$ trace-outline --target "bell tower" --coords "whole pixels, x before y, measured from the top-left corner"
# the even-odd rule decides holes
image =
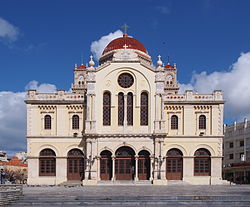
[[[175,62],[173,66],[168,63],[168,64],[164,66],[165,81],[163,82],[165,82],[164,86],[165,84],[164,90],[166,94],[177,94],[179,89],[179,85],[177,81],[177,70]]]
[[[77,66],[75,63],[74,74],[74,83],[72,85],[72,91],[75,93],[84,93],[84,90],[85,92],[87,87],[86,83],[87,69],[86,69],[87,67],[86,66],[82,64]]]

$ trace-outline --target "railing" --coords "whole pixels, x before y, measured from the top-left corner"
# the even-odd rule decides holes
[[[27,100],[73,100],[82,101],[84,100],[84,96],[83,94],[69,93],[62,90],[58,90],[57,92],[53,93],[37,93],[37,91],[35,90],[29,90],[27,96]]]
[[[0,206],[5,206],[11,202],[19,199],[23,194],[23,186],[21,185],[16,184],[6,185],[5,184],[3,185],[0,184]]]
[[[222,92],[220,91],[215,91],[211,94],[197,94],[193,91],[187,91],[183,94],[169,94],[164,97],[164,101],[198,101],[223,101]]]

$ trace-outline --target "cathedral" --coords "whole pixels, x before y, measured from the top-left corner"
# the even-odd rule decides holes
[[[54,93],[39,93],[35,90],[29,90],[25,102],[27,106],[27,123],[28,185],[57,185],[71,181],[77,181],[85,185],[97,185],[101,183],[114,183],[122,181],[135,184],[144,183],[156,185],[166,185],[176,182],[191,184],[201,184],[208,185],[223,184],[222,175],[223,112],[224,102],[222,93],[219,89],[210,94],[200,94],[189,89],[182,94],[178,93],[177,68],[176,64],[163,63],[160,55],[154,64],[144,45],[136,39],[124,33],[122,37],[112,40],[103,51],[98,64],[94,62],[92,55],[88,65],[75,65],[74,72],[74,80],[71,88],[72,92],[58,90]]]

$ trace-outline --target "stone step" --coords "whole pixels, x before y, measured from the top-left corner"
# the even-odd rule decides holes
[[[19,201],[39,201],[43,200],[48,201],[60,201],[65,200],[63,201],[79,200],[83,201],[106,200],[115,200],[117,201],[122,200],[120,201],[129,200],[141,200],[146,201],[151,200],[156,201],[165,200],[169,201],[173,200],[174,201],[178,200],[197,201],[246,201],[250,201],[250,195],[246,196],[196,196],[198,195],[192,196],[118,196],[86,196],[88,197],[80,196],[76,196],[56,195],[52,195],[48,196],[41,196],[37,197],[31,196],[26,196],[22,197]]]
[[[12,204],[9,206],[63,206],[124,206],[122,205],[131,206],[154,206],[158,205],[167,206],[173,206],[177,207],[182,206],[200,206],[204,207],[209,206],[218,206],[223,207],[221,206],[234,207],[232,206],[242,207],[249,206],[249,201],[197,201],[177,200],[159,201],[140,201],[132,200],[134,201],[127,200],[123,201],[105,200],[95,200],[93,201],[62,201],[58,202],[50,201],[52,202],[46,201],[38,202],[24,202],[20,201]]]
[[[58,185],[61,186],[68,186],[69,187],[82,186],[82,181],[76,180],[68,180],[70,181],[66,181]]]
[[[149,180],[142,180],[138,181],[130,180],[129,181],[125,180],[118,180],[114,181],[108,180],[107,181],[101,180],[102,181],[98,181],[97,185],[128,185],[126,186],[133,185],[150,185],[153,183]]]

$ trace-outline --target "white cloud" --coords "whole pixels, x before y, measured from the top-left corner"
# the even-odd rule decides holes
[[[165,14],[169,14],[170,13],[170,9],[168,7],[164,6],[156,6],[155,9],[156,7],[156,11],[157,9],[160,13]]]
[[[223,90],[226,102],[225,107],[225,118],[232,120],[243,121],[243,118],[247,118],[250,119],[250,74],[250,52],[246,53],[242,53],[238,59],[236,63],[231,66],[228,71],[220,72],[216,71],[210,74],[204,71],[199,74],[194,73],[191,82],[188,84],[182,84],[181,86],[180,93],[187,89],[193,89],[201,93],[209,93],[216,89],[220,89]]]
[[[120,30],[118,30],[113,33],[109,33],[108,35],[102,36],[99,40],[95,41],[94,40],[91,44],[91,51],[93,54],[95,59],[98,60],[101,56],[103,51],[108,44],[110,42],[114,39],[119,38],[117,37],[121,37],[123,36],[123,32]]]
[[[6,150],[9,154],[13,154],[19,151],[26,151],[26,140],[25,136],[26,132],[26,107],[24,101],[26,96],[26,92],[18,92],[4,91],[0,91],[0,146],[0,150]],[[56,86],[51,84],[41,84],[39,85],[37,81],[30,81],[25,88],[26,90],[31,89],[37,89],[37,91],[46,93],[49,92],[53,92],[56,90]]]
[[[11,24],[6,20],[0,17],[0,40],[10,42],[8,43],[16,41],[18,37],[19,33],[19,32],[18,28]]]
[[[32,90],[37,90],[37,92],[42,93],[52,93],[56,91],[56,86],[52,84],[46,84],[48,83],[41,84],[39,85],[38,81],[32,80],[34,81],[31,81],[26,85],[25,90],[34,89]]]

